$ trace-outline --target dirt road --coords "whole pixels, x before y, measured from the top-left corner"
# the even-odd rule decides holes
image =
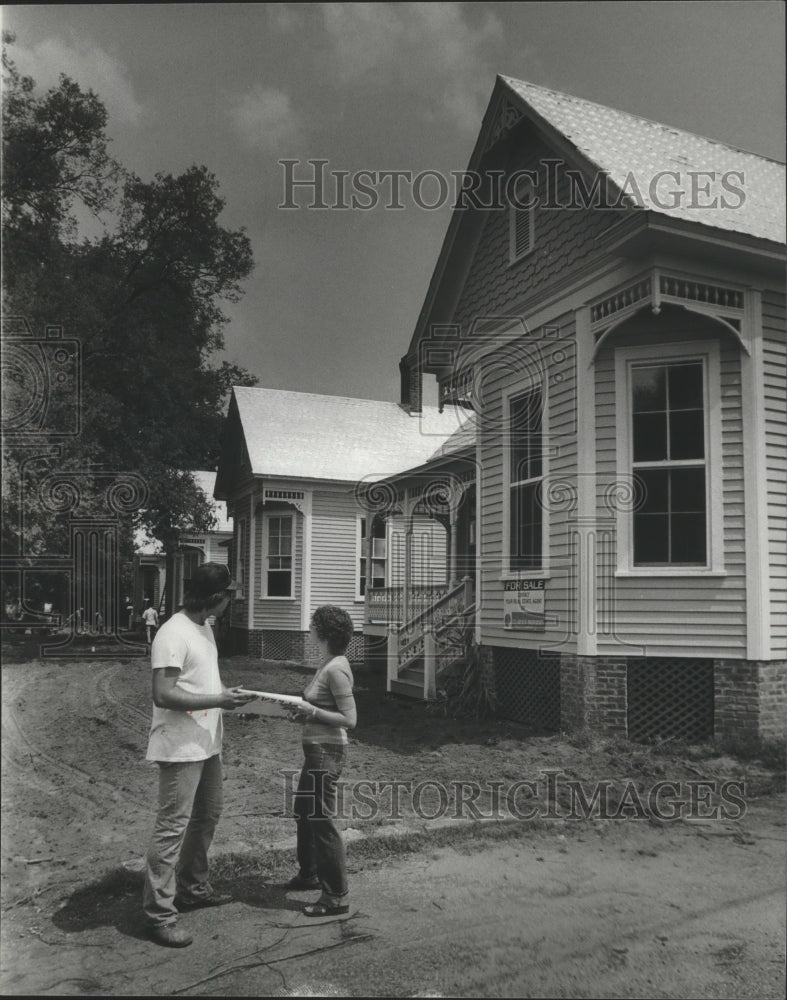
[[[354,824],[349,835],[353,909],[347,919],[314,922],[302,916],[298,905],[311,899],[276,887],[288,873],[293,823],[285,815],[279,769],[296,766],[298,731],[282,720],[228,719],[225,757],[227,805],[215,846],[216,871],[236,900],[219,911],[202,911],[185,917],[197,940],[181,953],[162,949],[145,940],[139,912],[139,876],[122,868],[139,860],[150,830],[154,773],[142,760],[149,717],[149,675],[144,663],[9,664],[3,670],[2,989],[5,994],[77,995],[81,994],[687,997],[780,997],[784,995],[785,796],[749,796],[743,818],[662,823],[639,820],[474,824],[463,836],[437,831],[413,843],[409,852],[353,836],[435,826],[408,814],[401,821]],[[455,723],[384,698],[377,685],[358,676],[358,698],[363,724],[356,734],[348,777],[393,776],[439,780],[531,775],[547,763],[584,778],[636,776],[640,785],[655,778],[735,777],[747,781],[747,791],[772,791],[781,781],[765,764],[721,757],[607,744],[588,748],[500,723]],[[259,687],[259,664],[232,659],[224,665],[225,680]],[[276,670],[265,675],[272,689],[298,691],[303,676]]]

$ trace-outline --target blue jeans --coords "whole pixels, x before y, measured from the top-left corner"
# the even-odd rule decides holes
[[[337,809],[337,782],[345,762],[345,747],[340,744],[304,745],[305,758],[294,799],[297,837],[297,857],[301,875],[308,878],[316,875],[320,881],[325,895],[337,900],[347,895],[348,889],[344,843],[336,821]]]
[[[143,909],[148,923],[159,926],[174,923],[179,915],[174,902],[177,889],[185,896],[196,897],[210,895],[212,891],[208,881],[208,852],[223,805],[223,781],[221,757],[217,754],[203,761],[175,763],[159,762],[159,806],[153,834],[146,860],[146,875],[143,893]]]

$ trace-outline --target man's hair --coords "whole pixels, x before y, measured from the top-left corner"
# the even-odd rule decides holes
[[[183,600],[183,606],[186,611],[194,613],[194,612],[211,611],[219,606],[224,599],[228,596],[227,591],[223,590],[206,597],[196,597],[189,594],[185,594]]]
[[[353,622],[347,612],[337,606],[325,605],[317,608],[312,615],[311,624],[320,640],[327,642],[328,650],[332,655],[340,655],[346,651],[354,632]]]

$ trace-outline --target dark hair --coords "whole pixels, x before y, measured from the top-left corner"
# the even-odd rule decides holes
[[[320,640],[327,642],[328,651],[333,655],[340,655],[346,651],[354,632],[353,622],[347,612],[336,606],[327,605],[316,608],[311,618],[311,624]]]
[[[185,594],[183,600],[183,608],[189,612],[200,612],[204,610],[212,611],[212,609],[217,608],[226,597],[231,596],[228,591],[222,590],[206,597],[193,595],[188,593]]]

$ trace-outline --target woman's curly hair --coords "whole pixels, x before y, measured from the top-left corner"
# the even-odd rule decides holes
[[[311,625],[319,639],[327,642],[328,651],[333,655],[339,655],[345,652],[350,642],[354,632],[353,623],[348,613],[339,607],[328,605],[317,607],[311,618]]]

